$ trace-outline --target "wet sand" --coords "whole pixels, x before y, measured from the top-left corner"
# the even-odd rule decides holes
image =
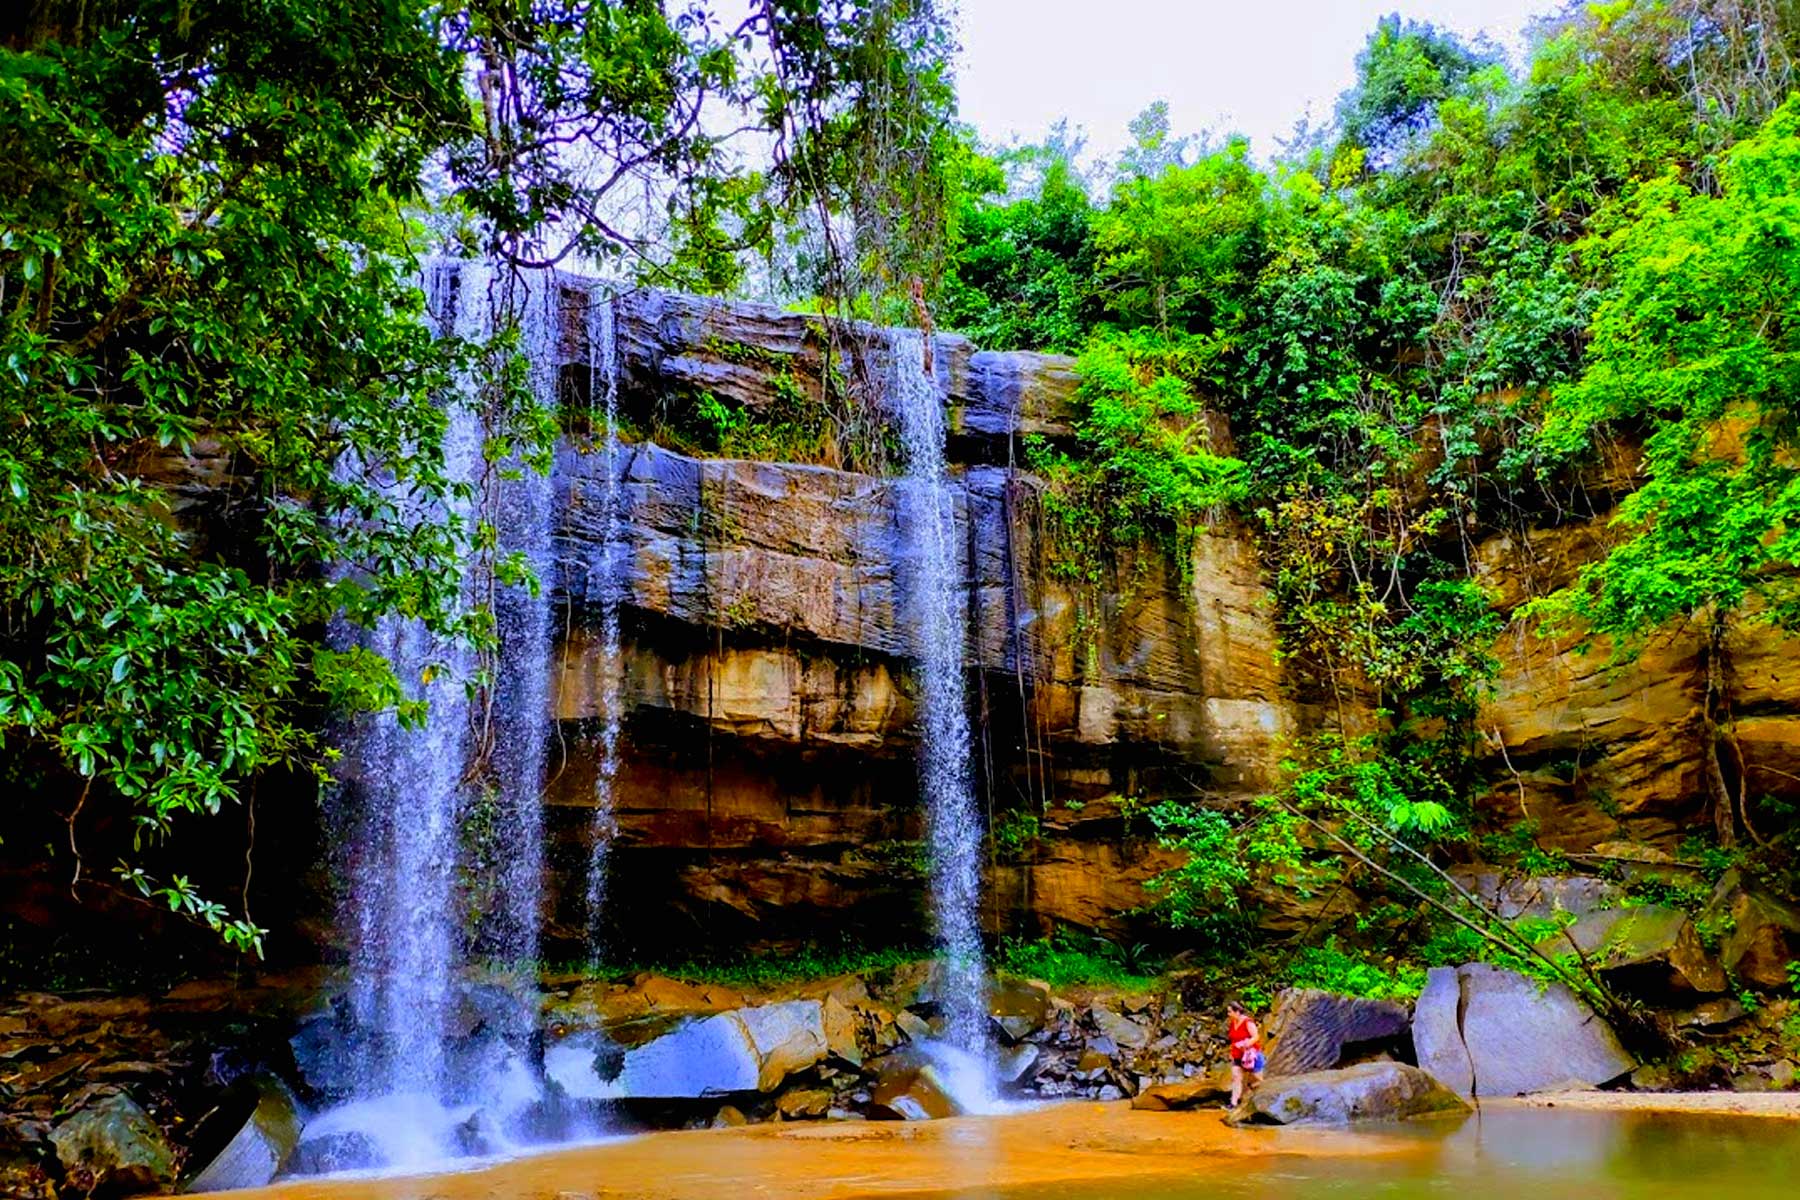
[[[1248,1159],[1288,1156],[1369,1158],[1418,1154],[1418,1141],[1370,1131],[1227,1128],[1219,1111],[1143,1112],[1118,1103],[1065,1103],[1022,1113],[918,1123],[868,1122],[774,1124],[723,1130],[654,1133],[602,1145],[553,1151],[460,1173],[406,1178],[303,1181],[233,1195],[270,1200],[745,1200],[828,1200],[940,1193],[974,1188],[1186,1178],[1241,1169]]]
[[[1671,1093],[1572,1091],[1485,1102],[1486,1107],[1564,1108],[1585,1111],[1648,1112],[1669,1112],[1764,1117],[1800,1120],[1800,1092],[1677,1092]]]

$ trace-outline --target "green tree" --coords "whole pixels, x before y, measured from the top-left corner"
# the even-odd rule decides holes
[[[332,753],[319,732],[328,709],[419,708],[379,656],[325,646],[326,621],[416,617],[441,636],[489,644],[489,614],[462,608],[465,569],[492,574],[501,586],[536,586],[496,554],[487,516],[417,519],[456,490],[444,474],[446,405],[477,405],[493,462],[520,456],[542,468],[554,426],[527,387],[506,322],[487,346],[431,337],[415,276],[422,254],[442,250],[485,254],[505,276],[581,256],[657,258],[663,231],[616,228],[607,199],[640,184],[666,197],[670,221],[723,230],[728,218],[812,202],[857,216],[901,174],[935,178],[934,148],[860,175],[799,165],[899,126],[914,134],[944,117],[941,58],[946,49],[929,2],[771,0],[725,31],[705,4],[391,0],[33,1],[0,24],[0,500],[0,767],[26,787],[22,835],[35,846],[44,825],[63,825],[72,852],[86,830],[126,824],[116,881],[218,928],[235,945],[260,948],[261,930],[211,897],[171,840],[182,822],[237,806],[269,771],[328,773]],[[701,114],[714,101],[733,107],[741,124],[782,133],[783,192],[751,187]],[[734,255],[769,228],[752,220],[731,236],[683,242],[689,260]],[[928,264],[944,233],[920,222],[906,260]],[[460,399],[453,379],[471,369],[484,383]]]
[[[1586,248],[1609,278],[1610,292],[1593,317],[1587,361],[1579,379],[1555,391],[1545,414],[1542,442],[1556,455],[1581,456],[1612,428],[1642,429],[1644,482],[1622,502],[1612,522],[1623,538],[1605,557],[1583,569],[1575,585],[1539,608],[1553,617],[1573,617],[1628,649],[1650,632],[1678,619],[1703,624],[1709,677],[1703,737],[1716,832],[1726,845],[1752,820],[1742,778],[1732,783],[1721,753],[1725,633],[1732,620],[1747,619],[1800,628],[1800,427],[1794,400],[1800,385],[1800,102],[1792,99],[1723,159],[1717,196],[1697,192],[1672,174],[1645,183],[1632,193]]]
[[[1469,45],[1455,35],[1423,22],[1404,21],[1396,14],[1381,20],[1356,59],[1357,83],[1338,103],[1337,117],[1341,134],[1348,144],[1365,151],[1372,166],[1393,165],[1416,138],[1434,123],[1440,103],[1465,93],[1479,74],[1500,62],[1499,52],[1488,44]]]

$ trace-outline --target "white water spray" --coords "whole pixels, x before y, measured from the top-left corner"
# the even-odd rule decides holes
[[[310,1169],[417,1169],[510,1150],[556,1135],[557,1114],[546,1108],[541,1066],[532,1060],[538,1005],[536,973],[543,867],[542,798],[550,726],[552,535],[556,517],[552,482],[516,458],[488,467],[478,379],[464,378],[448,403],[444,469],[459,495],[439,503],[421,502],[403,480],[384,486],[402,521],[475,520],[475,502],[460,497],[486,486],[500,554],[522,556],[544,587],[497,583],[492,596],[499,644],[487,774],[471,780],[475,719],[466,687],[477,666],[468,648],[436,638],[418,621],[387,617],[362,640],[389,660],[408,695],[429,702],[429,716],[416,730],[385,714],[360,722],[345,747],[358,818],[350,825],[350,1011],[311,1064],[322,1086],[345,1101],[311,1118],[302,1138]],[[550,272],[500,279],[480,262],[435,263],[426,274],[427,305],[440,334],[478,340],[491,336],[504,312],[516,315],[538,402],[554,405],[560,364],[558,288]],[[486,983],[470,977],[477,964],[499,968]],[[464,845],[463,830],[473,831],[477,845]],[[489,598],[470,593],[464,607]]]

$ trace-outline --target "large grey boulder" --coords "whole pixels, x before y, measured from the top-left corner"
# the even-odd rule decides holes
[[[1504,920],[1511,921],[1524,917],[1545,919],[1567,912],[1578,918],[1600,910],[1620,907],[1626,897],[1620,884],[1590,876],[1507,876],[1495,870],[1466,867],[1449,871],[1453,880],[1480,899]]]
[[[1233,1123],[1278,1124],[1338,1124],[1362,1120],[1394,1120],[1444,1113],[1467,1112],[1467,1103],[1421,1069],[1397,1062],[1370,1062],[1349,1067],[1269,1079],[1252,1090],[1232,1118]]]
[[[1267,1029],[1268,1075],[1293,1075],[1339,1067],[1349,1057],[1381,1050],[1385,1045],[1404,1041],[1409,1027],[1411,1009],[1404,1003],[1353,998],[1317,989],[1287,989],[1277,996]]]
[[[1720,966],[1705,949],[1689,917],[1681,910],[1652,905],[1593,912],[1541,943],[1539,948],[1551,956],[1570,955],[1577,949],[1606,977],[1609,984],[1624,992],[1656,1000],[1690,1000],[1695,995],[1715,995],[1725,991],[1728,983]]]
[[[796,1000],[738,1010],[737,1014],[747,1030],[758,1065],[757,1089],[764,1092],[775,1092],[789,1074],[809,1068],[823,1060],[830,1049],[823,1021],[822,1003],[818,1000]]]
[[[625,1054],[618,1082],[623,1095],[634,1098],[691,1099],[745,1092],[775,1092],[789,1075],[818,1064],[830,1051],[820,1000],[800,1000],[731,1011],[687,1023]]]
[[[82,1194],[123,1194],[161,1189],[175,1178],[174,1154],[156,1123],[131,1097],[121,1092],[95,1097],[58,1124],[49,1135],[59,1158],[66,1187]]]
[[[751,1037],[738,1013],[731,1012],[684,1023],[666,1034],[626,1053],[618,1079],[621,1094],[632,1098],[688,1099],[758,1090],[761,1064]]]
[[[1542,982],[1490,964],[1474,963],[1432,972],[1415,1014],[1413,1038],[1419,1064],[1458,1094],[1488,1097],[1512,1096],[1605,1084],[1629,1073],[1637,1064],[1620,1044],[1615,1033],[1564,984]]]
[[[1428,970],[1426,985],[1414,1005],[1412,1033],[1417,1065],[1460,1096],[1474,1095],[1474,1068],[1462,1031],[1462,989],[1458,968],[1441,967]]]

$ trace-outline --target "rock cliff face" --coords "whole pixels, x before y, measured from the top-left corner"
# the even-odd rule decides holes
[[[729,947],[808,936],[922,931],[923,852],[914,760],[915,552],[899,478],[827,467],[692,456],[636,439],[619,448],[624,606],[624,765],[616,789],[621,834],[613,864],[621,951],[638,930]],[[1143,881],[1173,862],[1130,817],[1130,797],[1198,787],[1229,803],[1273,783],[1285,748],[1329,719],[1283,671],[1271,597],[1249,532],[1227,521],[1199,535],[1185,565],[1153,546],[1123,547],[1105,585],[1093,590],[1062,581],[1022,439],[1071,439],[1077,377],[1068,357],[983,351],[952,334],[930,342],[945,402],[978,735],[977,788],[1004,848],[990,865],[989,927],[1030,933],[1068,924],[1117,932],[1147,897]],[[1703,622],[1664,631],[1620,662],[1606,644],[1536,636],[1520,608],[1565,584],[1607,547],[1605,516],[1474,538],[1475,573],[1512,623],[1493,646],[1501,671],[1480,715],[1483,823],[1496,828],[1529,818],[1547,848],[1629,858],[1666,855],[1708,824],[1717,789],[1800,801],[1800,669],[1792,640],[1738,615],[1714,639]],[[815,398],[835,379],[879,425],[890,350],[882,332],[762,307],[660,293],[622,297],[616,309],[620,409],[637,429],[691,408],[707,392],[750,414],[777,410],[794,387]],[[591,444],[569,443],[557,459],[555,740],[550,789],[556,911],[571,938],[579,928],[578,883],[593,794],[599,658],[591,567],[598,557],[604,464]],[[187,458],[138,464],[196,529],[231,534],[207,503],[228,460],[205,445]],[[570,394],[591,395],[583,288],[570,288],[564,343]],[[1593,511],[1604,513],[1635,485],[1636,463],[1621,453],[1582,483]],[[1269,927],[1300,931],[1321,915],[1289,891],[1270,896]]]
[[[1753,797],[1800,798],[1800,644],[1750,613],[1733,615],[1715,648],[1708,621],[1700,619],[1652,634],[1632,655],[1621,655],[1604,639],[1539,637],[1516,612],[1526,601],[1564,586],[1608,548],[1605,518],[1491,538],[1476,547],[1478,576],[1514,621],[1494,646],[1501,670],[1480,719],[1485,741],[1484,764],[1492,788],[1481,805],[1496,824],[1528,817],[1538,824],[1542,844],[1569,852],[1630,858],[1676,850],[1683,837],[1712,830],[1712,785]],[[1717,736],[1719,778],[1709,786],[1707,742]]]
[[[825,928],[916,928],[922,855],[913,761],[914,553],[898,479],[821,467],[689,456],[641,441],[620,448],[626,607],[626,761],[617,789],[622,835],[615,866],[635,902],[686,914],[695,936],[724,942]],[[937,335],[931,350],[947,406],[979,738],[978,787],[993,820],[1036,834],[991,867],[993,928],[1116,927],[1169,858],[1128,821],[1123,797],[1194,785],[1230,800],[1271,784],[1285,746],[1325,720],[1283,676],[1269,595],[1249,533],[1227,522],[1199,536],[1184,572],[1154,547],[1125,548],[1108,585],[1092,592],[1060,581],[1020,439],[1071,437],[1076,376],[1067,357],[979,351],[957,335]],[[1676,629],[1653,639],[1632,662],[1613,663],[1606,647],[1540,639],[1519,619],[1494,646],[1502,671],[1481,715],[1487,822],[1537,821],[1542,843],[1582,854],[1617,843],[1668,851],[1706,820],[1708,712],[1732,720],[1721,756],[1731,788],[1800,796],[1800,676],[1789,641],[1746,620],[1731,624],[1713,672],[1704,629]],[[646,292],[618,305],[621,403],[628,414],[670,413],[708,392],[752,413],[771,408],[785,386],[816,396],[833,374],[862,381],[862,403],[879,413],[889,350],[881,333],[757,306]],[[590,804],[597,689],[588,565],[596,558],[603,462],[571,446],[558,461],[561,629],[556,707],[563,749],[553,782],[554,825],[573,863]],[[1476,571],[1506,614],[1562,585],[1605,548],[1606,524],[1598,519],[1490,538],[1475,545]],[[1608,504],[1632,485],[1633,462],[1608,462],[1589,492]]]
[[[644,441],[619,447],[625,645],[625,761],[614,791],[621,832],[613,864],[624,897],[689,916],[695,936],[727,942],[823,927],[922,928],[916,912],[923,859],[913,755],[917,556],[898,479],[820,467],[686,456]],[[1318,718],[1285,698],[1271,611],[1249,536],[1227,525],[1200,536],[1185,573],[1151,547],[1123,554],[1113,584],[1095,591],[1061,583],[1049,568],[1057,553],[1038,520],[1038,481],[1016,467],[1021,436],[1068,437],[1075,377],[1066,357],[976,351],[962,338],[939,335],[932,349],[947,404],[978,737],[977,786],[996,823],[1028,821],[1039,835],[995,868],[990,924],[1008,929],[1111,925],[1146,899],[1141,881],[1169,864],[1124,818],[1118,797],[1188,782],[1227,796],[1252,794],[1273,779],[1284,742]],[[772,403],[778,382],[823,379],[823,333],[815,320],[771,309],[651,293],[622,300],[618,318],[622,405],[629,413],[681,405],[706,390],[752,413]],[[571,863],[579,861],[593,785],[591,741],[599,713],[592,565],[601,545],[600,496],[607,473],[598,453],[568,447],[558,464],[561,617],[555,702],[564,752],[553,765],[552,824]],[[885,341],[855,326],[837,339],[865,379],[885,378]]]

